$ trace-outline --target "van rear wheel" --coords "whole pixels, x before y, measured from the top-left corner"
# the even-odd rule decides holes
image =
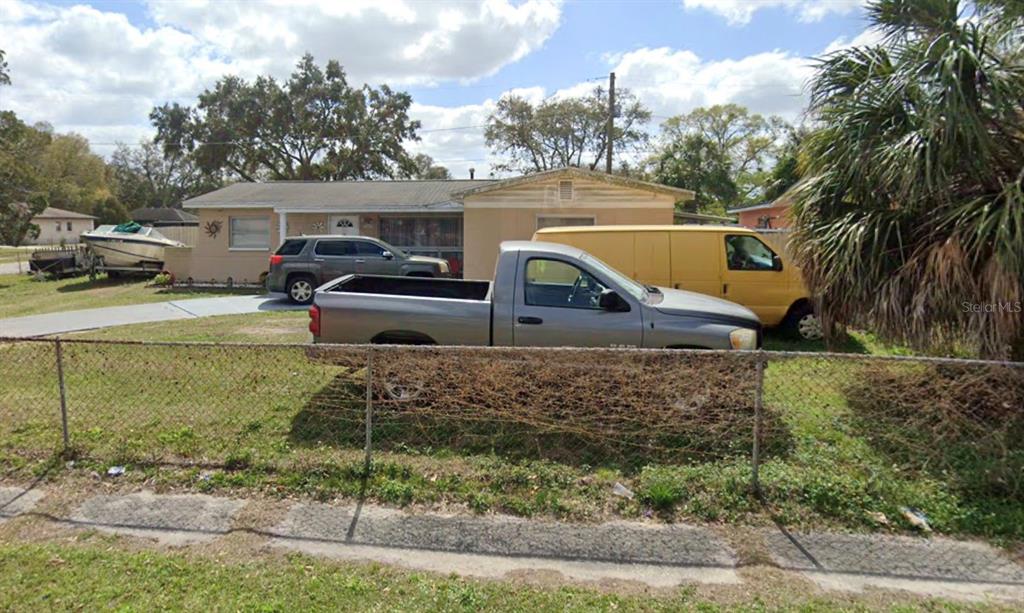
[[[310,304],[314,296],[314,283],[311,277],[305,276],[298,276],[289,280],[286,288],[286,292],[290,301],[297,304]]]

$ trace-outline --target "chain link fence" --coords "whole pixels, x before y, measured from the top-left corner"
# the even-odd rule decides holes
[[[730,461],[749,466],[748,479],[756,489],[763,470],[771,471],[800,454],[821,449],[837,462],[863,463],[866,480],[876,468],[941,480],[960,491],[1024,505],[1024,365],[1017,363],[805,353],[654,350],[208,344],[9,339],[0,342],[0,459],[14,468],[61,453],[112,463],[232,466],[256,461],[271,467],[340,452],[365,454],[368,467],[373,451],[481,454],[640,470],[644,466]],[[811,460],[804,469],[826,471]]]

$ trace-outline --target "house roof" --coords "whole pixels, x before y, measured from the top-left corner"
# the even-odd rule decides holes
[[[199,218],[195,215],[177,208],[161,207],[145,207],[132,210],[130,214],[131,219],[139,223],[165,222],[197,223]]]
[[[98,219],[94,216],[85,214],[56,208],[54,207],[47,207],[41,212],[33,217],[33,219]]]
[[[191,209],[272,207],[287,211],[303,211],[314,212],[325,211],[376,212],[417,210],[422,211],[462,211],[461,194],[468,190],[494,183],[494,180],[385,180],[381,181],[296,182],[237,183],[185,201],[183,207]]]
[[[566,167],[524,175],[508,179],[488,182],[488,184],[474,187],[463,192],[464,196],[550,179],[554,176],[561,176],[594,180],[624,187],[671,195],[678,200],[691,200],[696,196],[694,191],[639,180],[623,176],[588,170],[575,167]]]
[[[778,206],[774,201],[749,206],[727,209],[727,213],[734,214],[744,212],[768,209]]]
[[[724,224],[732,224],[736,221],[730,217],[696,213],[688,211],[674,211],[674,218],[679,219],[690,220],[704,222],[710,222]]]

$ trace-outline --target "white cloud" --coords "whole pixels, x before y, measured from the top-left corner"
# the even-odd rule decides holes
[[[839,37],[827,46],[822,55],[829,54],[846,48],[862,46],[871,46],[879,44],[884,39],[884,34],[878,30],[868,28],[852,38]]]
[[[354,80],[398,84],[428,84],[448,80],[470,81],[492,74],[541,47],[560,25],[560,4],[555,0],[531,0],[513,5],[507,0],[487,0],[477,3],[450,1],[421,2],[396,0],[272,0],[255,5],[245,2],[221,2],[213,0],[170,1],[151,0],[150,9],[156,22],[175,27],[237,59],[252,62],[257,72],[283,77],[291,71],[296,59],[308,51],[319,59],[337,58]]]
[[[532,0],[514,4],[507,0],[484,0],[480,2],[320,1],[217,2],[204,0],[169,1],[155,0],[148,5],[155,26],[139,27],[122,14],[80,5],[64,6],[3,0],[0,4],[0,46],[6,50],[14,86],[0,89],[0,106],[11,109],[27,120],[51,122],[58,130],[78,130],[97,144],[96,149],[105,155],[112,150],[111,139],[132,141],[151,133],[147,116],[152,107],[169,100],[193,103],[196,95],[225,74],[288,76],[301,54],[311,51],[320,63],[332,57],[341,60],[353,83],[430,84],[446,81],[468,82],[493,73],[539,48],[558,27],[561,16],[559,0]]]
[[[831,13],[848,14],[858,9],[864,4],[866,0],[683,0],[684,7],[689,10],[701,9],[709,11],[724,17],[730,25],[744,25],[750,22],[755,12],[762,9],[782,8],[796,15],[801,22],[814,22],[819,21]]]

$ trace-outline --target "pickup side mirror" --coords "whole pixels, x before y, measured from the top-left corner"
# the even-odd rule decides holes
[[[783,264],[780,256],[776,254],[772,258],[772,269],[775,271],[783,271]]]
[[[606,289],[601,292],[598,305],[603,310],[613,312],[626,312],[630,311],[630,306],[618,293],[611,289]]]
[[[389,260],[393,259],[394,258],[394,254],[388,250],[384,250],[381,255],[384,259]]]

